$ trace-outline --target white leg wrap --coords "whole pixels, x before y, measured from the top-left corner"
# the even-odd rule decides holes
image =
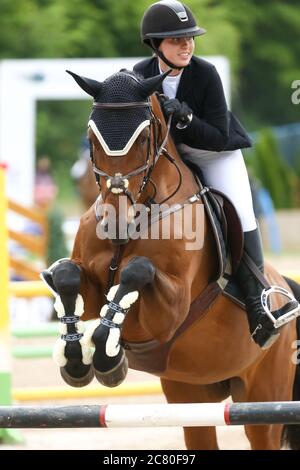
[[[58,327],[59,331],[60,334],[62,335],[66,335],[67,333],[67,325],[62,323],[59,323]]]
[[[74,316],[78,316],[81,317],[84,311],[84,304],[82,296],[78,293],[76,301],[75,306]],[[56,295],[55,303],[54,304],[54,308],[57,313],[58,318],[62,318],[65,314],[65,310],[63,304],[59,295]]]
[[[63,305],[61,301],[61,299],[59,295],[57,295],[54,304],[54,308],[57,313],[57,317],[60,319],[61,318],[65,315],[65,310]]]
[[[107,295],[107,299],[108,301],[112,301],[114,298],[119,287],[119,283],[118,285],[115,285],[111,287]]]
[[[106,344],[106,355],[109,357],[115,357],[119,353],[120,347],[120,336],[121,328],[116,326],[117,327],[110,328],[109,333]],[[127,294],[120,300],[119,304],[122,309],[127,310],[130,308],[133,303],[137,300],[139,295],[138,291],[134,291]],[[111,321],[117,325],[122,325],[125,318],[125,314],[121,312],[116,312],[114,316]],[[112,287],[108,293],[107,298],[109,301],[113,301],[117,292],[119,285]],[[102,307],[100,314],[104,318],[108,310],[108,305]],[[103,308],[106,307],[106,310]]]
[[[96,320],[89,322],[89,323],[84,333],[84,335],[82,339],[80,340],[81,344],[83,344],[87,347],[91,348],[94,346],[92,340],[92,336],[94,333],[95,329],[99,326],[100,322],[100,319],[96,319]]]
[[[77,322],[75,326],[76,328],[77,333],[84,333],[85,329],[85,325],[83,321],[78,321],[80,322]]]
[[[120,329],[118,328],[110,328],[110,330],[108,338],[106,342],[106,355],[109,357],[115,357],[119,353],[120,347]]]
[[[106,343],[106,355],[109,357],[115,357],[119,353],[120,347],[120,328],[116,326],[109,329],[109,334]],[[96,328],[100,325],[101,318],[97,320],[90,322],[84,334],[84,337],[80,341],[81,344],[88,349],[91,355],[90,348],[94,347],[93,346],[92,337]],[[134,291],[127,294],[123,297],[119,303],[120,307],[127,310],[137,300],[139,295],[138,291]],[[110,321],[118,325],[122,325],[125,318],[125,314],[121,312],[116,312],[114,316]],[[107,299],[109,302],[114,300],[116,294],[119,287],[119,284],[112,287],[107,295]],[[109,308],[106,303],[101,309],[100,313],[100,317],[105,318],[107,314]]]
[[[138,298],[139,294],[138,291],[134,291],[127,294],[120,300],[119,305],[124,309],[129,309],[132,304],[135,303]]]
[[[108,307],[105,303],[101,309],[100,313],[100,317],[103,318],[105,317],[108,310]]]
[[[82,337],[79,341],[81,345],[82,353],[82,360],[83,364],[88,365],[92,363],[93,352],[90,347],[90,346],[85,343],[84,337]]]
[[[65,351],[66,341],[65,341],[60,338],[58,338],[54,346],[52,356],[54,361],[59,367],[63,367],[67,364],[67,360],[65,356]]]
[[[67,359],[65,355],[65,349],[67,342],[63,339],[59,338],[55,344],[53,350],[53,358],[57,365],[64,367],[67,363]],[[92,351],[90,351],[90,347],[83,336],[79,341],[81,347],[82,357],[82,362],[86,365],[91,364],[92,360]],[[74,316],[81,317],[84,311],[84,304],[82,296],[79,293],[76,298]],[[65,310],[60,296],[56,294],[56,299],[54,305],[58,318],[61,319],[65,316]],[[84,322],[78,321],[75,325],[76,332],[79,334],[83,334],[85,330]],[[62,335],[68,335],[67,324],[61,322],[59,325],[59,333]]]

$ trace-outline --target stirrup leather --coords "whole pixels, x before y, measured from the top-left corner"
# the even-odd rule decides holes
[[[264,310],[267,315],[273,323],[274,328],[279,328],[296,318],[300,315],[300,305],[292,294],[286,289],[282,287],[278,286],[271,286],[262,290],[261,297],[261,302]],[[276,319],[272,313],[269,306],[271,304],[268,300],[271,294],[274,293],[281,294],[288,298],[290,302],[294,302],[297,303],[297,307],[294,308]]]

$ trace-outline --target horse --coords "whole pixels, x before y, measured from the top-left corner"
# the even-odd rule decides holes
[[[295,319],[284,326],[277,341],[268,349],[262,350],[251,340],[244,308],[225,295],[214,278],[218,267],[215,242],[196,178],[182,160],[169,133],[170,123],[165,121],[156,92],[167,73],[146,79],[124,69],[100,82],[69,72],[80,87],[94,99],[88,130],[93,168],[99,187],[99,195],[93,206],[82,215],[70,260],[60,260],[44,272],[44,278],[56,295],[55,307],[61,322],[61,336],[56,345],[54,354],[64,381],[74,387],[86,386],[94,377],[107,387],[117,386],[125,379],[128,367],[148,372],[159,377],[164,395],[169,403],[217,403],[231,396],[234,402],[288,401],[300,399],[300,372],[295,360],[295,343],[300,332],[299,321]],[[245,425],[245,432],[252,449],[276,450],[281,448],[283,440],[293,449],[300,449],[300,426],[269,425]],[[188,449],[218,449],[215,427],[184,427],[185,444]],[[177,235],[176,216],[188,207],[190,219],[202,235],[201,247],[189,249],[190,234]],[[139,203],[149,213],[149,202],[166,203],[159,215],[149,216],[143,234],[157,228],[156,237],[136,236],[143,221],[133,210]],[[279,285],[291,292],[300,300],[300,285],[284,278],[266,262],[265,276],[269,283]],[[170,237],[161,237],[166,220],[170,223]],[[273,299],[274,309],[282,306],[282,298],[276,294]],[[119,224],[114,232],[112,221]],[[85,320],[92,320],[84,330]]]

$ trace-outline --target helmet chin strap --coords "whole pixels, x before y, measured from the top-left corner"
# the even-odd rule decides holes
[[[156,48],[155,43],[154,43],[151,38],[150,43],[151,41],[151,46],[154,51],[158,57],[160,57],[163,62],[173,69],[181,70],[185,68],[185,66],[178,66],[169,61],[165,56],[160,50]]]

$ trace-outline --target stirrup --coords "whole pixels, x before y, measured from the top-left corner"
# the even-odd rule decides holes
[[[272,322],[275,328],[279,328],[292,320],[296,318],[300,315],[300,305],[293,295],[286,289],[279,286],[271,286],[271,287],[262,291],[261,297],[261,301],[263,308],[265,312]],[[270,310],[269,306],[268,297],[273,293],[281,294],[289,299],[289,301],[297,303],[297,307],[280,316],[280,317],[276,319]]]

